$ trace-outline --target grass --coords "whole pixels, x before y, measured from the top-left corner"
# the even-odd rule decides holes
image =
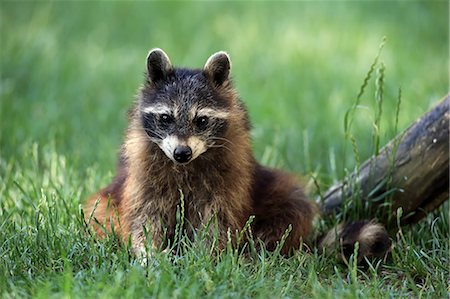
[[[157,252],[151,265],[143,268],[114,237],[99,241],[88,235],[81,219],[81,204],[88,195],[109,182],[113,174],[116,156],[126,124],[126,110],[138,85],[142,82],[146,51],[152,47],[162,47],[177,65],[201,67],[210,54],[223,48],[232,56],[235,83],[249,109],[253,124],[254,147],[257,158],[265,164],[304,174],[307,186],[313,187],[313,176],[322,190],[352,171],[387,141],[422,114],[448,92],[448,2],[235,2],[231,3],[213,2],[4,2],[0,4],[1,62],[0,111],[0,293],[3,298],[118,297],[318,297],[322,298],[449,297],[449,214],[447,205],[417,225],[397,230],[392,236],[394,243],[391,259],[363,270],[352,264],[342,265],[332,256],[300,252],[289,258],[264,252],[246,259],[236,252],[228,251],[213,257],[201,240],[184,244],[184,254],[174,258]],[[388,38],[356,107],[358,91],[376,55],[383,36]],[[343,129],[347,111],[352,111],[350,131]],[[397,110],[399,87],[401,91],[401,109]]]

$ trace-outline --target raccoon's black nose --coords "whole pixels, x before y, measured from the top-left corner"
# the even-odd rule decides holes
[[[189,161],[192,157],[192,151],[190,147],[186,146],[177,146],[174,151],[173,155],[175,160],[180,163],[185,163]]]

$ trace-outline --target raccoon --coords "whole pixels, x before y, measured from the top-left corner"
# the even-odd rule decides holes
[[[167,54],[159,48],[149,51],[146,62],[147,70],[144,84],[138,91],[137,100],[129,112],[129,124],[121,150],[117,173],[111,184],[89,198],[85,207],[85,214],[96,232],[101,236],[106,233],[100,224],[104,224],[107,230],[112,229],[124,239],[130,238],[135,253],[142,252],[146,239],[146,231],[151,232],[151,245],[160,249],[173,240],[175,233],[177,207],[183,203],[185,221],[192,230],[186,229],[187,233],[192,235],[197,229],[201,229],[212,217],[216,217],[219,234],[219,246],[226,244],[228,231],[234,232],[242,230],[250,216],[255,216],[250,228],[254,238],[261,241],[267,250],[275,250],[287,228],[291,229],[280,251],[285,254],[298,250],[303,240],[312,234],[314,218],[320,213],[317,205],[308,199],[294,175],[260,165],[254,158],[251,147],[250,122],[246,108],[233,87],[230,76],[231,62],[227,52],[218,52],[209,57],[202,69],[174,68]],[[340,226],[337,234],[325,236],[319,246],[328,247],[348,236],[352,246],[357,240],[362,243],[363,255],[367,256],[387,250],[389,237],[383,227],[370,222],[361,222],[360,225]],[[363,238],[359,235],[365,232],[371,232]]]

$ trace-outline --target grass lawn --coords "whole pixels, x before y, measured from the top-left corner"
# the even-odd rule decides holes
[[[225,49],[231,55],[235,85],[248,107],[253,124],[254,148],[257,158],[265,164],[302,174],[312,196],[316,194],[312,177],[316,178],[323,191],[374,153],[376,138],[383,144],[402,130],[448,93],[448,43],[449,2],[445,1],[375,1],[235,2],[34,2],[1,1],[0,6],[0,60],[0,293],[2,298],[81,298],[206,297],[229,298],[359,298],[410,297],[447,298],[449,294],[449,204],[415,226],[394,230],[392,255],[387,261],[375,263],[368,270],[338,263],[335,257],[324,255],[313,249],[311,253],[299,252],[288,258],[264,252],[249,258],[232,251],[215,254],[200,241],[182,243],[184,253],[174,258],[157,252],[148,266],[142,267],[129,252],[112,237],[99,241],[88,235],[81,217],[81,205],[87,196],[108,183],[114,174],[115,161],[126,124],[126,112],[143,77],[145,56],[150,48],[161,47],[167,52],[176,66],[201,67],[212,52]],[[351,132],[356,141],[357,155],[344,131],[344,115],[352,105],[384,37],[388,38],[354,116]],[[399,88],[401,92],[400,114],[396,119]],[[381,89],[383,94],[382,111],[377,102]]]

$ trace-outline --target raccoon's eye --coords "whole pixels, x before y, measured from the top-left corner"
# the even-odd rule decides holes
[[[173,117],[168,114],[161,114],[160,118],[160,122],[163,124],[171,124],[173,121]]]
[[[206,129],[209,119],[208,121],[208,117],[204,116],[200,116],[202,117],[198,117],[195,119],[195,123],[197,127],[201,130],[202,130]]]

